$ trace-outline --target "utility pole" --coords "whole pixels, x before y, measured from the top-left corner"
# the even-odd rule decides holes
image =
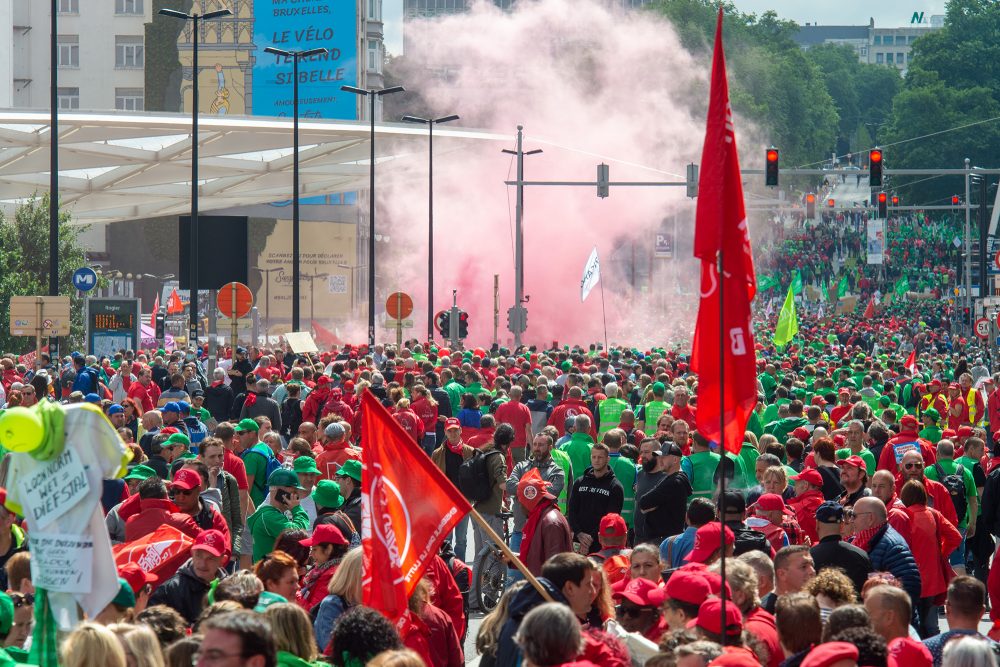
[[[539,149],[526,152],[523,149],[523,125],[517,125],[516,152],[504,149],[503,152],[515,155],[517,159],[516,172],[517,181],[516,192],[515,227],[515,303],[510,312],[510,328],[514,336],[514,348],[520,347],[522,343],[522,335],[526,329],[526,314],[523,278],[524,261],[523,252],[523,215],[524,193],[524,155],[533,155],[543,152]]]
[[[972,296],[971,292],[972,284],[972,264],[971,241],[971,218],[970,195],[970,168],[971,162],[969,158],[965,158],[964,162],[965,172],[965,226],[964,230],[965,246],[965,283],[966,291],[964,304],[968,308],[971,316],[972,303]],[[970,322],[965,322],[966,327],[972,324]]]

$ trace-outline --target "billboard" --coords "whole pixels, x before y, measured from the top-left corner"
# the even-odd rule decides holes
[[[867,221],[866,245],[867,255],[867,264],[883,264],[883,260],[885,248],[884,220],[877,219]]]

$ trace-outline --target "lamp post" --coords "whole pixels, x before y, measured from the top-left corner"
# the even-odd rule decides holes
[[[269,335],[269,302],[269,290],[270,274],[273,272],[283,272],[285,267],[276,267],[268,269],[255,266],[252,269],[264,274],[265,296],[265,311],[264,318],[266,335]]]
[[[433,128],[435,124],[440,124],[460,119],[458,115],[452,115],[430,119],[406,115],[401,120],[408,122],[426,124],[429,132],[428,137],[429,142],[428,146],[429,158],[428,166],[429,170],[428,218],[428,287],[427,310],[427,342],[433,341],[434,320],[433,291],[433,263],[434,259],[433,242],[434,238],[433,227]]]
[[[293,66],[293,221],[292,244],[292,331],[300,331],[300,226],[299,165],[299,79],[298,72],[300,59],[328,53],[327,48],[318,48],[295,51],[284,50],[273,47],[265,47],[264,52],[291,59]]]
[[[370,175],[369,239],[368,324],[369,349],[374,349],[375,343],[375,117],[376,99],[381,96],[404,91],[403,86],[395,86],[382,89],[364,89],[347,85],[341,86],[341,90],[358,95],[367,96],[370,102]]]
[[[198,127],[198,56],[199,20],[209,20],[232,15],[231,10],[223,9],[202,14],[190,14],[170,9],[160,9],[158,14],[192,22],[192,156],[191,201],[189,251],[189,279],[190,299],[189,344],[197,347],[198,313],[198,193],[198,150],[199,146]]]
[[[329,277],[329,273],[316,273],[312,274],[302,274],[302,278],[308,280],[310,284],[310,331],[314,320],[314,284],[316,280]]]

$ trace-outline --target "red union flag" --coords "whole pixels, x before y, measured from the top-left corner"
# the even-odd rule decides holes
[[[172,576],[190,556],[190,549],[194,542],[193,538],[168,525],[163,525],[150,534],[136,540],[113,546],[112,551],[118,568],[130,562],[137,564],[144,571],[157,575],[161,583]]]
[[[729,98],[722,34],[723,13],[720,6],[716,29],[709,105],[699,182],[694,249],[694,255],[701,260],[701,295],[692,353],[692,368],[699,376],[696,422],[698,431],[708,439],[723,444],[728,451],[738,453],[742,444],[745,428],[756,401],[755,347],[750,324],[750,304],[756,292],[755,272],[744,204],[739,163]],[[722,256],[722,275],[717,271],[720,252]]]
[[[370,392],[366,391],[362,398],[363,467],[362,488],[363,604],[378,610],[395,621],[406,611],[408,598],[444,539],[460,520],[472,510],[470,504]]]
[[[911,352],[904,365],[911,375],[915,375],[917,371],[916,360],[916,353],[914,348]]]

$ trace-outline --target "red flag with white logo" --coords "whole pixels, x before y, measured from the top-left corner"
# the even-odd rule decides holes
[[[917,371],[916,362],[916,353],[914,348],[911,352],[905,363],[905,368],[909,371],[911,375],[915,375]]]
[[[393,418],[370,391],[366,391],[362,398],[363,467],[362,488],[363,604],[378,610],[392,620],[396,620],[406,611],[408,597],[449,533],[472,508],[468,501]]]
[[[167,314],[169,315],[183,313],[184,307],[180,297],[176,289],[173,288],[167,302]]]
[[[701,260],[701,295],[692,353],[692,368],[699,376],[698,389],[697,430],[708,439],[723,444],[728,451],[738,453],[742,444],[745,428],[757,400],[755,350],[750,320],[750,304],[756,293],[755,271],[745,211],[738,155],[729,98],[722,34],[723,13],[720,7],[717,21],[709,105],[699,182],[694,249],[694,255]],[[722,257],[722,275],[717,271],[720,253]]]

